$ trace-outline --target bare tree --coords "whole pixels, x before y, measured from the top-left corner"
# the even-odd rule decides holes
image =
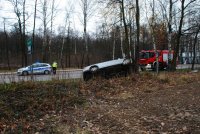
[[[123,21],[122,17],[123,19],[122,13],[120,10],[120,44],[122,57],[125,58],[124,48],[123,45],[124,47],[123,40],[123,35],[124,31],[123,33],[123,27],[122,22],[123,24],[122,19]],[[121,6],[120,9],[121,10],[122,10]]]
[[[86,53],[87,63],[85,64],[89,64],[89,54],[88,43],[87,28],[87,24],[89,20],[94,14],[95,9],[96,11],[95,7],[96,9],[96,0],[80,0],[80,5],[82,10],[83,16],[83,21],[80,21],[83,23],[84,29],[84,34],[83,34],[85,49]]]
[[[7,0],[13,5],[14,9],[14,12],[16,16],[18,21],[18,25],[20,37],[20,39],[21,43],[20,41],[22,52],[21,50],[22,54],[22,58],[21,62],[22,62],[21,64],[22,66],[27,65],[27,58],[26,45],[25,30],[25,20],[26,22],[25,16],[25,12],[26,0]],[[22,6],[22,13],[20,7],[20,6]],[[22,16],[22,20],[21,18]]]
[[[48,45],[49,57],[51,60],[51,47],[52,41],[53,27],[54,14],[55,10],[55,0],[52,0],[51,13],[51,15],[50,24],[51,22],[50,26],[50,30],[49,41]]]
[[[64,50],[65,40],[66,36],[65,38],[66,32],[67,30],[66,29],[68,24],[68,36],[69,38],[69,34],[70,22],[71,24],[70,19],[73,12],[74,7],[72,3],[68,3],[67,5],[69,6],[66,7],[65,14],[66,12],[65,17],[65,21],[64,25],[63,29],[64,27],[63,31],[62,46],[61,46],[60,61],[60,62],[62,69],[64,65],[63,64],[63,54]],[[69,50],[68,53],[70,52]]]
[[[42,52],[43,58],[43,62],[47,62],[47,58],[48,60],[47,55],[47,0],[43,0],[42,7],[42,11],[43,19],[42,17],[43,25],[43,43]]]
[[[194,64],[196,63],[196,59],[199,60],[199,59],[195,57],[197,56],[196,52],[198,52],[197,46],[199,42],[197,41],[199,40],[198,36],[200,32],[200,15],[199,8],[196,8],[198,9],[194,12],[192,13],[194,14],[190,14],[189,21],[190,26],[191,24],[191,29],[190,29],[192,37],[193,39],[194,37],[193,45],[192,43],[193,47],[192,45],[193,49],[193,54],[192,65],[191,69],[194,70]]]
[[[9,70],[11,69],[10,64],[10,58],[9,53],[8,40],[8,35],[6,31],[6,18],[3,18],[4,20],[3,24],[4,22],[4,30],[5,38],[6,52],[7,65]]]
[[[130,58],[129,51],[129,35],[127,25],[125,13],[124,0],[122,0],[121,3],[121,10],[123,23],[125,32],[125,47],[124,48],[125,52],[124,52],[127,57]]]
[[[121,29],[120,32],[121,36],[120,34],[121,47],[122,57],[132,58],[131,45],[130,43],[133,43],[131,42],[132,32],[132,26],[127,22],[129,16],[129,23],[131,23],[130,19],[132,16],[130,15],[131,13],[130,11],[134,9],[135,6],[133,5],[137,4],[138,4],[137,7],[138,9],[135,11],[138,13],[133,12],[133,16],[134,15],[136,20],[137,20],[137,31],[138,39],[136,44],[134,48],[133,47],[134,52],[135,64],[135,70],[139,71],[139,67],[138,63],[139,57],[139,47],[140,25],[140,14],[139,5],[139,1],[135,1],[137,2],[134,4],[131,2],[133,1],[125,0],[111,0],[107,1],[102,1],[100,2],[105,2],[107,6],[105,7],[111,12],[113,12],[113,8],[114,9],[118,8],[118,13],[115,13],[115,16],[117,16],[119,20],[113,23],[118,23],[119,21],[120,29]],[[108,14],[110,13],[107,14],[108,16],[112,13]],[[130,29],[127,28],[129,27]],[[130,13],[127,13],[128,12]]]
[[[34,12],[34,16],[33,27],[32,40],[32,62],[33,60],[34,55],[35,51],[34,49],[35,47],[35,28],[36,22],[37,8],[37,0],[35,0]]]
[[[135,70],[134,68],[135,72],[139,72],[139,62],[138,64],[139,56],[139,52],[140,38],[140,13],[139,0],[136,0],[136,21],[137,33],[135,49]]]
[[[156,36],[155,38],[156,32],[155,30],[156,26],[156,19],[155,6],[155,2],[156,1],[152,0],[152,3],[150,3],[150,7],[152,11],[152,15],[151,18],[148,18],[148,14],[147,16],[148,10],[147,12],[148,8],[147,10],[148,7],[146,5],[146,15],[150,28],[152,38],[153,48],[156,55],[156,61],[157,62],[153,63],[153,67],[156,71],[157,75],[159,71],[158,53],[156,43]]]
[[[115,55],[116,41],[116,30],[114,26],[113,33],[113,46],[112,57],[113,61],[115,59]]]
[[[200,22],[197,26],[196,30],[195,35],[193,46],[193,55],[192,64],[192,68],[190,69],[194,70],[194,66],[196,57],[196,47],[198,39],[198,35],[200,32]]]
[[[51,55],[52,39],[54,24],[54,20],[56,16],[56,15],[58,12],[59,11],[57,7],[56,2],[55,0],[51,0],[51,2],[50,2],[46,0],[40,0],[41,8],[39,11],[41,15],[39,16],[38,16],[41,20],[43,24],[42,27],[43,25],[43,33],[42,56],[44,62],[50,62],[51,60]]]
[[[173,23],[172,25],[173,19],[173,8],[174,4],[179,0],[169,0],[169,10],[167,10],[167,5],[168,5],[167,1],[164,1],[164,4],[163,1],[159,0],[161,7],[164,20],[166,22],[168,29],[167,35],[168,37],[168,48],[169,52],[168,57],[168,68],[169,72],[171,70],[172,58],[172,53],[171,55],[172,51],[172,27]]]
[[[58,13],[59,10],[57,8],[57,4],[56,6],[55,0],[52,0],[51,10],[50,21],[50,31],[49,38],[48,49],[49,55],[48,53],[50,61],[51,59],[51,52],[52,40],[53,32],[53,28],[54,24],[53,26],[54,20],[55,18],[57,13]]]
[[[25,16],[26,12],[26,0],[23,0],[23,30],[22,37],[23,35],[22,40],[22,41],[24,48],[23,46],[24,51],[23,49],[24,53],[25,61],[25,67],[27,65],[28,61],[27,62],[27,57],[26,44],[26,32],[25,34],[26,30],[26,20]]]
[[[173,2],[174,1],[170,0],[169,3],[170,3],[169,6],[169,15],[168,19],[169,17],[168,26],[168,48],[169,52],[168,57],[168,68],[170,72],[171,69],[171,65],[172,57],[171,52],[172,54],[171,50],[172,52],[172,20],[173,16],[172,16]]]
[[[129,35],[127,23],[127,17],[125,13],[126,10],[125,5],[125,1],[123,0],[109,0],[111,1],[107,4],[109,5],[113,5],[117,4],[119,5],[120,13],[119,12],[120,16],[120,25],[121,29],[122,29],[123,29],[123,32],[122,31],[122,30],[121,30],[121,46],[122,57],[125,57],[130,58],[130,52],[129,54],[130,50],[129,39]],[[125,36],[125,44],[123,44],[123,33],[124,33],[126,34],[124,34]],[[123,27],[122,28],[122,23],[123,23]]]
[[[182,30],[184,20],[185,16],[185,12],[189,5],[196,1],[197,0],[192,0],[187,3],[184,2],[186,2],[185,0],[181,0],[181,6],[180,13],[181,11],[180,17],[178,29],[176,40],[175,51],[172,65],[172,69],[175,70],[176,70],[176,64],[178,63],[176,63],[180,48],[180,40],[183,33]]]
[[[115,59],[115,53],[117,46],[116,41],[119,37],[120,43],[120,47],[121,57],[125,57],[124,50],[124,32],[122,14],[121,9],[121,5],[118,1],[114,1],[110,0],[109,2],[107,1],[99,1],[106,4],[106,6],[104,5],[102,5],[103,8],[101,10],[102,16],[105,20],[105,24],[108,28],[107,32],[109,32],[109,29],[111,29],[111,33],[113,34],[113,43],[112,58]],[[108,37],[107,34],[106,36]],[[117,31],[118,30],[120,31]]]

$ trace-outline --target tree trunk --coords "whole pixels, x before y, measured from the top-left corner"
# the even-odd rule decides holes
[[[27,51],[26,47],[27,49],[26,44],[26,37],[25,28],[26,24],[25,21],[26,23],[25,16],[25,10],[26,4],[26,0],[24,0],[23,5],[23,42],[24,50],[24,54],[25,66],[27,66]]]
[[[22,27],[20,16],[18,16],[18,20],[19,30],[20,38],[21,50],[22,48],[21,55],[21,63],[22,67],[25,66],[24,63],[24,57],[25,47],[23,41]]]
[[[84,0],[83,4],[84,8],[83,6],[84,11],[83,9],[84,21],[84,40],[86,55],[86,65],[89,65],[89,53],[88,46],[87,31],[87,21],[88,17],[87,19],[88,15],[87,13],[88,9],[88,1],[86,0]]]
[[[67,51],[68,63],[68,67],[72,66],[70,65],[71,63],[70,53],[71,51],[70,38],[70,21],[69,23],[68,27],[68,31],[67,35],[68,33],[67,37],[68,35],[67,40],[68,47]]]
[[[115,57],[115,52],[116,38],[116,31],[115,33],[116,30],[114,26],[113,33],[113,49],[112,58],[114,61]]]
[[[177,65],[176,61],[179,53],[180,43],[180,39],[182,35],[182,30],[183,22],[184,14],[185,6],[184,8],[185,0],[182,0],[181,3],[181,16],[179,24],[179,29],[178,30],[176,42],[177,42],[175,48],[174,56],[172,66],[172,70],[176,70],[176,63]]]
[[[199,25],[197,30],[195,36],[193,47],[193,54],[192,67],[191,69],[194,70],[194,67],[196,55],[196,46],[198,38],[198,35],[200,31],[200,25]]]
[[[137,34],[137,38],[135,48],[135,63],[134,67],[135,65],[134,69],[137,74],[139,71],[139,61],[138,63],[139,57],[139,49],[140,39],[139,41],[140,37],[140,13],[139,4],[139,0],[136,0],[136,20]]]
[[[36,20],[37,6],[37,0],[35,0],[35,4],[34,13],[34,22],[33,27],[32,40],[32,57],[31,58],[33,59],[31,59],[33,63],[34,59],[34,57],[35,49],[34,51],[35,47],[35,30]]]
[[[61,53],[60,53],[60,64],[62,69],[64,66],[63,66],[63,51],[64,51],[64,44],[65,44],[65,34],[63,35],[63,39],[62,39]],[[64,30],[65,31],[65,30]],[[64,33],[65,33],[65,32]]]
[[[122,57],[125,58],[124,50],[123,45],[123,36],[122,23],[122,11],[120,14],[120,44]]]
[[[170,0],[169,13],[168,29],[168,48],[169,52],[168,57],[168,68],[169,72],[171,69],[172,57],[171,53],[172,53],[171,41],[172,31],[172,10],[173,4],[172,0]]]
[[[121,9],[123,22],[125,31],[125,47],[124,45],[125,55],[126,57],[130,58],[129,51],[129,45],[128,32],[127,24],[126,23],[125,13],[124,9],[125,11],[124,6],[124,0],[122,0],[122,2]]]
[[[11,70],[10,63],[9,51],[8,44],[9,46],[8,41],[8,35],[5,29],[6,29],[5,26],[5,17],[4,20],[4,30],[5,38],[6,52],[7,65],[9,70]]]
[[[154,51],[156,55],[156,61],[153,65],[153,68],[157,70],[156,71],[157,75],[159,72],[159,63],[158,59],[159,55],[157,51],[156,43],[155,38],[155,1],[153,0],[152,15],[152,20],[150,28],[151,27],[152,38],[153,46]]]
[[[51,14],[51,20],[50,33],[49,41],[48,48],[48,55],[50,62],[51,60],[51,47],[52,41],[53,27],[53,22],[54,12],[55,8],[54,10],[55,0],[52,1]]]
[[[43,47],[42,51],[43,57],[43,62],[47,62],[47,58],[48,60],[47,55],[47,0],[44,0],[44,1],[43,5],[44,3],[43,8],[43,25],[44,29],[43,34]]]

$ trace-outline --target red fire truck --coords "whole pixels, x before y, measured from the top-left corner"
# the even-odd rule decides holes
[[[139,65],[140,65],[141,70],[151,69],[155,70],[157,65],[156,58],[156,52],[153,50],[142,50],[140,53]],[[165,69],[168,65],[168,59],[169,59],[168,55],[172,57],[169,58],[172,59],[173,59],[174,51],[171,51],[171,54],[169,55],[169,50],[157,50],[158,57],[159,69]]]

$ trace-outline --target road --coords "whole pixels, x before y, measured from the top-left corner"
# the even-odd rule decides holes
[[[32,81],[46,81],[53,80],[58,79],[56,80],[67,79],[75,79],[82,78],[82,69],[76,69],[72,70],[58,70],[56,75],[34,75],[30,76],[32,75],[26,76],[19,76],[14,72],[0,73],[0,83],[10,83],[15,82]]]
[[[177,67],[177,69],[191,69],[192,65],[193,64],[178,64]],[[195,64],[194,67],[196,69],[200,69],[200,64]]]
[[[16,75],[16,73],[15,72],[1,73],[0,74],[0,83],[10,83],[15,82],[32,81],[47,81],[57,79],[57,80],[66,79],[81,79],[83,77],[82,74],[82,69],[75,69],[73,70],[58,70],[56,75],[41,75],[25,76],[20,76]],[[177,64],[177,69],[189,69],[191,68],[191,64],[179,64],[178,66]],[[195,69],[200,69],[200,64],[196,64],[195,67]]]

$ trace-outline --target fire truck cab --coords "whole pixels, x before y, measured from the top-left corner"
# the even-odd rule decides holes
[[[174,52],[172,50],[170,55],[169,53],[169,50],[157,50],[156,52],[153,50],[142,50],[140,53],[139,63],[141,70],[151,69],[155,70],[156,68],[157,63],[156,60],[156,53],[158,56],[159,69],[163,69],[167,68],[168,64],[168,59],[171,59],[172,61]]]

